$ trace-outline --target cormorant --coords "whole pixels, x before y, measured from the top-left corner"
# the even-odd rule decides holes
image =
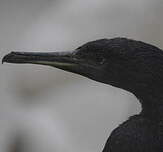
[[[86,43],[73,51],[65,52],[42,53],[40,52],[11,52],[3,58],[2,62],[15,63],[26,63],[47,65],[82,75],[91,79],[107,84],[124,89],[134,94],[139,100],[142,106],[142,111],[137,115],[130,117],[127,121],[123,123],[112,132],[105,145],[103,152],[163,152],[163,82],[163,51],[160,49],[154,46],[143,42],[125,38],[114,38],[112,39],[102,39]]]

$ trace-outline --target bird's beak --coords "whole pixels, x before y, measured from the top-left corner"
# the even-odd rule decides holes
[[[79,61],[74,58],[75,51],[70,51],[68,52],[52,52],[48,53],[40,52],[12,52],[8,54],[2,59],[2,63],[5,62],[9,63],[26,64],[26,63],[35,64],[47,65],[51,66],[68,71],[76,73],[79,73],[76,71],[79,66]]]

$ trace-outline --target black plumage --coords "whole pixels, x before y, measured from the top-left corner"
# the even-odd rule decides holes
[[[42,53],[22,52],[12,52],[4,57],[2,62],[17,63],[27,63],[48,65],[79,74],[100,82],[108,84],[116,87],[121,88],[133,93],[137,97],[140,102],[142,106],[142,110],[140,114],[131,117],[112,132],[105,145],[103,152],[163,152],[163,93],[162,95],[163,87],[163,54],[162,50],[152,45],[139,41],[129,39],[125,38],[115,38],[113,39],[103,39],[89,42],[74,50],[75,51],[65,52]]]

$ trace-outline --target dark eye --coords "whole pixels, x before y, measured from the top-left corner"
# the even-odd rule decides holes
[[[106,59],[102,56],[100,55],[102,54],[95,54],[97,55],[92,54],[91,59],[96,63],[99,65],[100,63],[100,65],[104,64],[105,60]]]
[[[103,59],[105,58],[101,59],[99,63],[101,64],[99,65],[103,65],[105,63],[105,59]]]

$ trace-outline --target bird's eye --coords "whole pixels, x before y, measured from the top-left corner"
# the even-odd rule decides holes
[[[105,63],[105,59],[103,59],[105,58],[101,59],[100,64],[101,65],[103,65]]]

